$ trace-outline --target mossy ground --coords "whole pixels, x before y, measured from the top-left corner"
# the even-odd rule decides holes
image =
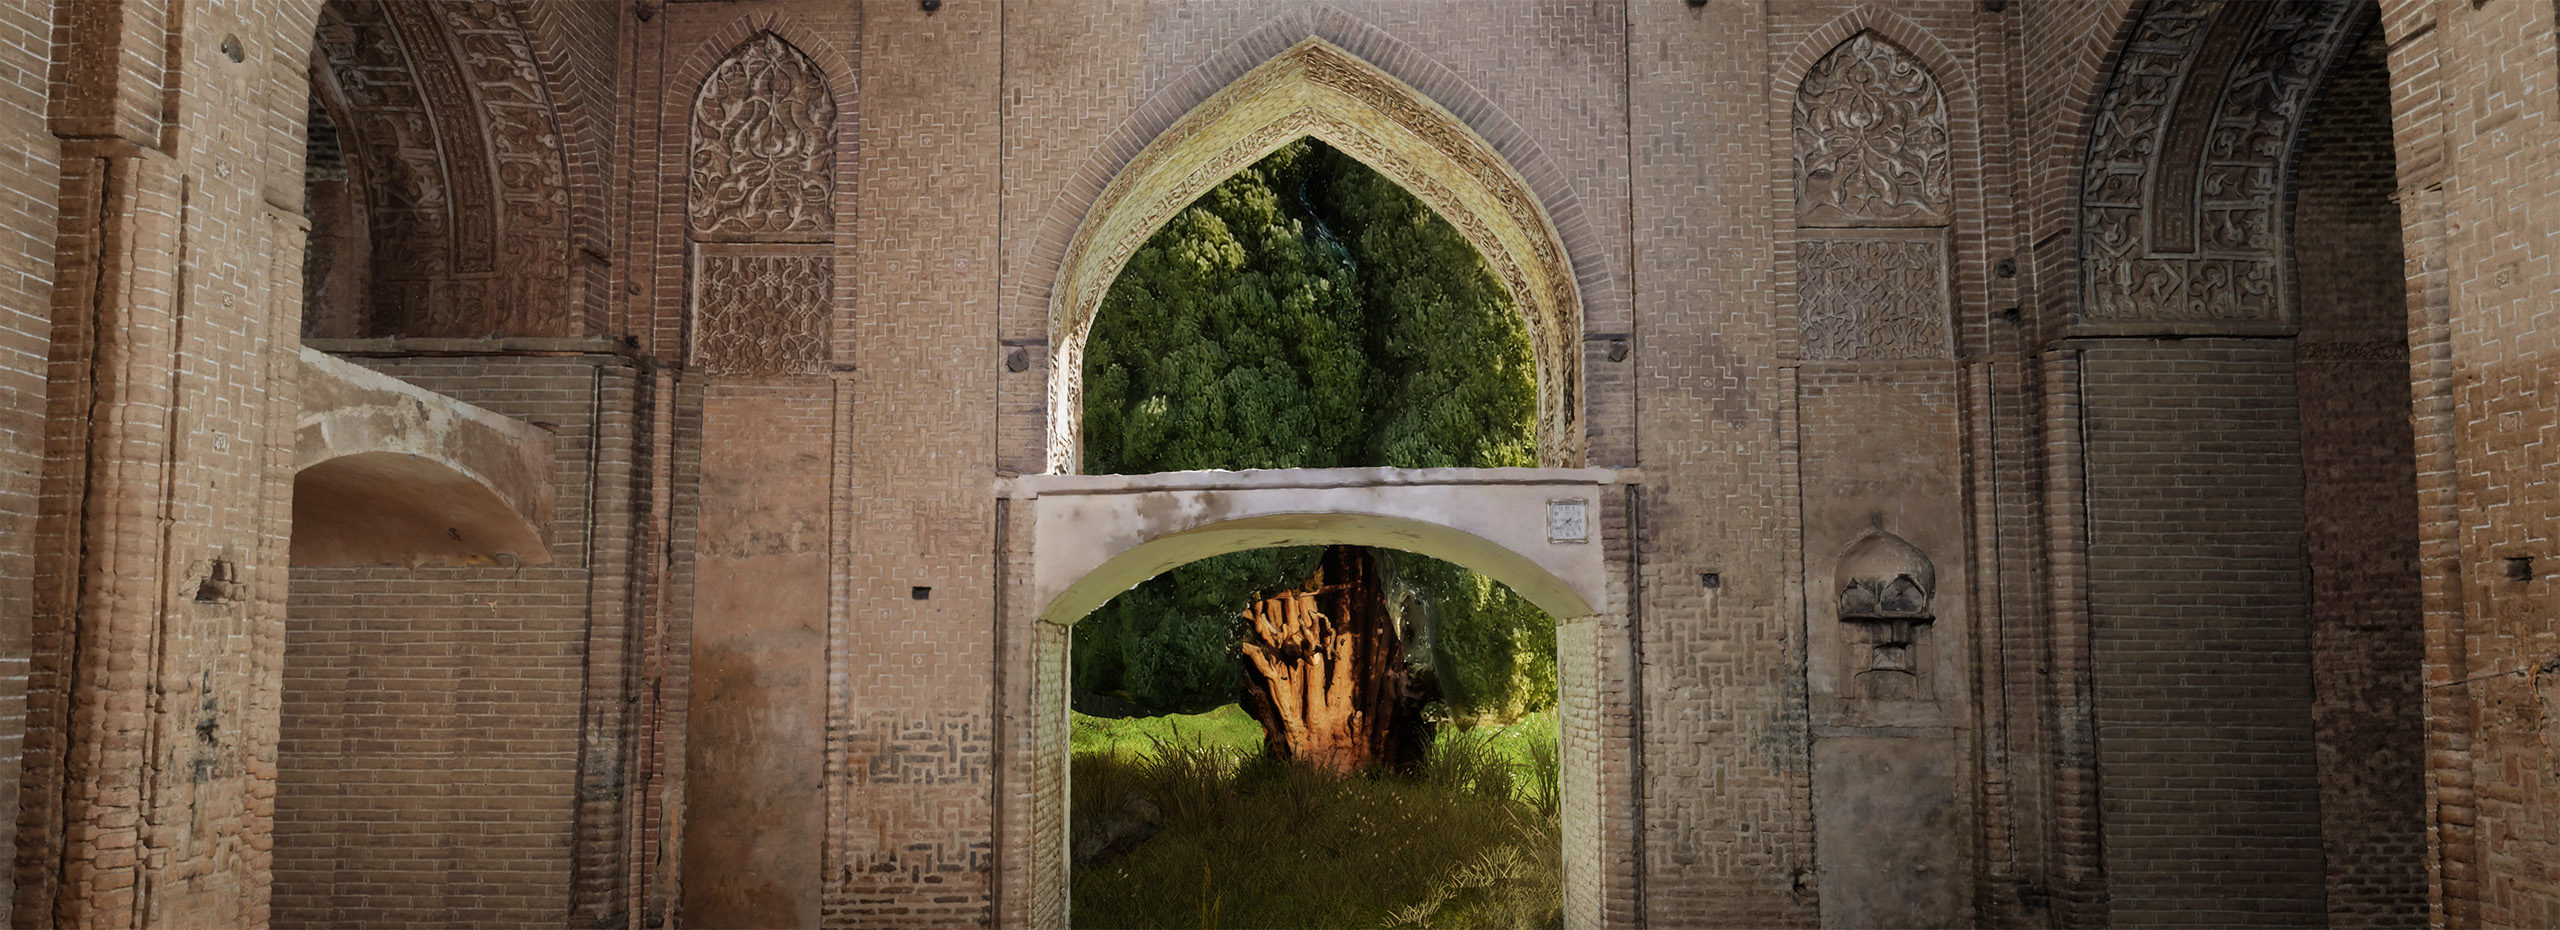
[[[1074,874],[1071,920],[1076,927],[1540,927],[1561,925],[1561,869],[1555,771],[1555,717],[1547,712],[1508,727],[1443,730],[1417,778],[1384,773],[1335,778],[1260,757],[1261,730],[1232,705],[1201,716],[1117,719],[1076,718],[1072,808],[1079,824],[1117,809],[1132,795],[1144,795],[1162,812],[1162,830],[1124,855]]]

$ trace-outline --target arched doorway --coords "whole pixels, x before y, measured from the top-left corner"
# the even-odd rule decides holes
[[[1386,547],[1442,558],[1494,577],[1557,618],[1566,912],[1569,924],[1587,925],[1596,919],[1600,882],[1600,760],[1595,620],[1612,610],[1611,573],[1597,518],[1616,474],[1605,469],[1386,469],[1380,468],[1171,473],[1139,476],[1024,476],[1007,488],[1007,553],[1000,622],[1024,635],[1031,682],[1028,707],[1029,815],[1017,829],[1030,857],[1027,918],[1037,926],[1063,925],[1067,918],[1067,646],[1070,626],[1113,595],[1170,568],[1214,555],[1273,546],[1347,544]]]
[[[1598,825],[1601,808],[1627,795],[1600,785],[1599,619],[1623,612],[1608,580],[1624,575],[1624,549],[1609,537],[1622,514],[1607,471],[1583,470],[1581,298],[1574,269],[1548,210],[1516,169],[1467,123],[1415,88],[1321,38],[1306,38],[1193,107],[1116,170],[1068,241],[1049,292],[1045,474],[1011,479],[999,492],[998,692],[1019,709],[998,743],[1026,757],[1007,767],[1017,786],[999,797],[999,849],[1018,857],[999,879],[999,917],[1050,926],[1066,921],[1068,626],[1118,592],[1172,567],[1218,554],[1279,545],[1367,544],[1430,555],[1493,576],[1559,618],[1557,661],[1563,760],[1566,915],[1577,927],[1597,921],[1602,884]],[[1238,171],[1302,137],[1328,144],[1411,193],[1469,241],[1522,314],[1536,370],[1536,469],[1332,469],[1078,477],[1084,345],[1105,295],[1128,260],[1168,218]],[[1546,534],[1550,497],[1577,538],[1553,543]],[[1477,517],[1502,523],[1481,533],[1454,528]],[[1543,560],[1551,546],[1572,557]]]

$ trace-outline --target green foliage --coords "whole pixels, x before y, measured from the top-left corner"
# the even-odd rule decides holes
[[[1408,468],[1455,467],[1517,467],[1534,465],[1535,367],[1527,335],[1509,293],[1485,266],[1472,243],[1416,197],[1350,157],[1325,148],[1326,185],[1321,199],[1339,227],[1352,232],[1346,248],[1356,265],[1371,342],[1369,357],[1381,372],[1363,464]]]
[[[1462,722],[1507,722],[1554,705],[1557,677],[1554,621],[1524,598],[1493,579],[1448,562],[1412,554],[1398,554],[1396,561],[1398,580],[1425,593],[1429,615],[1429,659],[1449,717]]]
[[[1312,140],[1299,140],[1230,178],[1171,219],[1132,256],[1106,296],[1086,343],[1083,443],[1086,473],[1381,465],[1406,468],[1534,465],[1534,360],[1513,300],[1466,239],[1418,199],[1357,161]],[[1125,593],[1078,625],[1074,641],[1075,687],[1163,711],[1198,711],[1233,699],[1239,683],[1234,650],[1245,606],[1258,594],[1306,579],[1317,549],[1240,552],[1176,568]],[[1456,566],[1419,558],[1412,582],[1429,602],[1451,648],[1432,654],[1442,681],[1456,685],[1450,707],[1463,716],[1513,717],[1553,700],[1553,623],[1506,588]]]
[[[1221,746],[1243,754],[1258,753],[1264,744],[1261,725],[1237,704],[1229,703],[1205,713],[1193,715],[1175,714],[1147,717],[1110,718],[1071,713],[1071,747],[1074,754],[1103,753],[1134,757],[1151,754],[1160,746],[1200,742]]]

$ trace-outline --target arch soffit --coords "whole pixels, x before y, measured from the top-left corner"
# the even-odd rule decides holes
[[[1062,474],[1075,469],[1083,340],[1111,284],[1128,260],[1163,223],[1219,183],[1292,140],[1312,136],[1360,160],[1417,196],[1471,240],[1524,314],[1538,365],[1540,459],[1549,465],[1576,465],[1580,460],[1579,343],[1583,310],[1580,286],[1556,224],[1527,180],[1474,129],[1417,89],[1320,37],[1309,37],[1257,67],[1190,110],[1126,163],[1094,200],[1063,252],[1048,307],[1051,357],[1049,470]]]
[[[1441,558],[1500,581],[1560,622],[1599,613],[1593,596],[1540,562],[1505,545],[1460,528],[1403,515],[1349,511],[1259,514],[1195,526],[1146,541],[1108,557],[1044,601],[1039,619],[1062,625],[1074,624],[1121,593],[1172,568],[1220,555],[1261,548],[1343,544],[1395,549]]]
[[[466,318],[465,326],[532,334],[583,328],[582,308],[569,305],[581,218],[601,215],[585,207],[594,172],[583,170],[582,135],[568,131],[560,103],[556,57],[541,50],[520,3],[473,5],[413,1],[348,6],[398,34],[414,91],[390,100],[357,101],[345,85],[329,96],[333,104],[413,110],[426,128],[424,139],[369,139],[358,121],[338,114],[351,160],[397,156],[354,152],[354,147],[430,146],[440,153],[447,216],[430,235],[453,252],[452,266],[442,273],[496,273],[507,283],[505,292],[471,290],[481,297],[452,312]],[[326,2],[284,12],[277,20],[309,29],[277,47],[304,50],[304,63],[328,55],[316,34],[331,17]],[[304,97],[282,94],[271,103],[303,132]],[[459,85],[462,98],[425,93],[430,68],[448,85]],[[273,90],[291,89],[290,81],[278,80]],[[286,147],[299,153],[301,139]]]
[[[2312,100],[2371,17],[2356,0],[2330,0],[2308,5],[2235,4],[2199,9],[2154,1],[2129,3],[2102,59],[2089,75],[2091,91],[2066,147],[2068,189],[2062,206],[2075,234],[2066,246],[2076,267],[2070,330],[2075,334],[2272,334],[2290,332],[2297,312],[2282,258],[2289,252],[2292,173],[2296,145]],[[2273,137],[2273,151],[2254,144],[2207,160],[2207,133],[2226,130]],[[2225,178],[2211,210],[2199,200],[2211,174]],[[2246,96],[2221,93],[2225,85],[2258,88]],[[2210,76],[2193,73],[2199,66],[2230,69]]]

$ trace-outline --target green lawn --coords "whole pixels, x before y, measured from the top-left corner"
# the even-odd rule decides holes
[[[1551,711],[1512,725],[1440,733],[1418,779],[1384,775],[1337,778],[1260,758],[1260,728],[1230,705],[1202,716],[1115,719],[1075,717],[1072,806],[1077,830],[1141,797],[1161,812],[1161,830],[1120,856],[1074,874],[1071,921],[1078,927],[1549,927],[1561,922],[1561,871],[1555,771],[1555,717]]]

